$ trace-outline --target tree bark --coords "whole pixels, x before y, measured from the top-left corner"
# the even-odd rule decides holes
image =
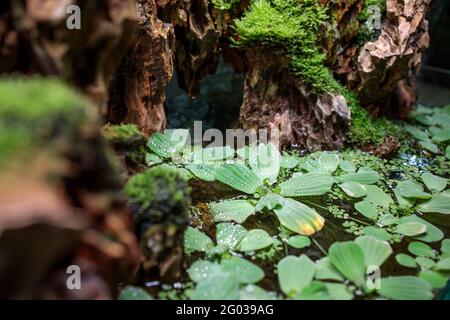
[[[281,60],[279,56],[275,56],[272,52],[259,48],[247,52],[249,69],[247,73],[244,88],[244,100],[240,116],[240,125],[245,129],[266,129],[274,135],[279,132],[279,143],[282,148],[291,147],[302,149],[315,150],[321,149],[332,150],[342,147],[350,124],[350,114],[344,97],[330,93],[316,94],[298,78],[292,75],[289,70],[289,63],[288,59]]]
[[[401,118],[406,118],[416,102],[416,95],[415,76],[420,66],[423,51],[429,47],[428,23],[426,16],[431,0],[407,0],[403,1],[387,0],[387,19],[383,25],[380,36],[376,41],[366,43],[361,49],[357,59],[357,71],[359,82],[357,88],[361,101],[370,111],[374,115],[382,115]]]
[[[58,1],[46,0],[7,0],[0,3],[0,73],[20,72],[24,74],[39,74],[59,76],[79,88],[89,96],[96,105],[100,107],[105,115],[107,105],[109,82],[123,58],[129,46],[133,41],[133,36],[137,23],[134,0],[62,0]],[[81,29],[69,30],[66,25],[66,21],[69,16],[66,11],[70,5],[77,5],[81,10]]]
[[[154,0],[138,1],[139,30],[134,44],[127,54],[123,63],[116,75],[110,90],[110,99],[108,109],[107,120],[113,123],[129,123],[136,124],[143,132],[148,134],[158,131],[162,131],[166,126],[166,117],[164,109],[165,95],[164,91],[173,74],[173,58],[175,43],[173,26],[162,22],[157,16],[158,9]]]

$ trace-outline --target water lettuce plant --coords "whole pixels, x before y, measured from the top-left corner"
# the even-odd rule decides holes
[[[406,125],[405,130],[415,139],[416,139],[421,148],[432,154],[443,154],[448,159],[450,159],[450,106],[439,108],[429,108],[420,106],[411,114],[411,119],[414,123],[414,125]]]
[[[424,300],[432,298],[432,285],[421,277],[409,276],[402,276],[374,278],[368,270],[377,272],[393,252],[389,243],[367,236],[362,236],[352,241],[334,243],[329,249],[328,255],[314,262],[304,254],[299,257],[293,256],[287,256],[277,264],[278,278],[282,292],[289,298],[303,300],[320,299],[349,300],[357,296],[364,297],[378,296],[391,299]]]
[[[215,225],[211,228],[204,228],[196,223],[184,231],[184,251],[187,258],[189,280],[180,292],[159,293],[161,297],[177,295],[192,299],[334,299],[338,300],[359,299],[431,299],[447,282],[449,275],[449,243],[442,230],[430,221],[429,217],[448,217],[449,211],[448,171],[442,170],[427,171],[432,165],[416,167],[404,164],[411,159],[401,157],[387,161],[357,151],[331,152],[318,152],[302,156],[295,152],[281,153],[272,143],[253,145],[235,151],[229,147],[210,147],[190,146],[186,131],[173,130],[152,135],[147,142],[147,164],[154,170],[160,168],[172,170],[185,180],[203,180],[207,189],[208,183],[225,185],[234,191],[233,195],[201,205],[200,218],[212,217]],[[356,236],[354,240],[325,242],[321,239],[328,231],[325,225],[326,218],[334,229],[336,222],[341,221],[343,229]],[[400,250],[394,254],[392,245],[406,240],[408,253]],[[277,278],[279,291],[268,290],[265,282]],[[411,271],[392,274],[392,263]],[[434,249],[437,242],[441,242],[439,251]]]

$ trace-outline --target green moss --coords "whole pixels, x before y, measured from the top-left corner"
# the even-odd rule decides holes
[[[386,0],[365,0],[365,4],[363,9],[359,17],[359,19],[361,26],[358,33],[357,38],[357,42],[360,46],[366,43],[366,42],[375,40],[379,33],[379,30],[372,30],[367,27],[366,23],[369,19],[373,13],[370,7],[377,6],[380,10],[381,15],[385,14],[386,10]]]
[[[145,223],[156,223],[164,221],[172,221],[176,223],[182,223],[188,218],[188,209],[190,202],[190,189],[186,181],[176,168],[172,168],[165,166],[160,166],[148,169],[144,172],[136,175],[131,178],[126,185],[124,190],[130,206],[134,214],[138,229]]]
[[[380,13],[383,14],[386,10],[386,0],[365,0],[364,8],[362,12],[361,13],[359,18],[362,23],[365,23],[370,17],[373,14],[369,7],[377,6],[376,7],[380,8]]]
[[[142,132],[140,132],[137,126],[133,124],[127,124],[115,125],[107,124],[101,129],[102,136],[110,143],[111,143],[118,155],[124,155],[127,167],[133,168],[137,168],[145,163],[146,145],[146,138]]]
[[[136,141],[144,139],[144,135],[140,132],[137,126],[133,124],[128,124],[114,125],[108,124],[103,127],[101,133],[104,138],[113,143],[122,143],[124,144],[133,143]]]
[[[315,0],[255,0],[241,19],[235,21],[235,29],[239,39],[234,43],[241,47],[252,47],[256,45],[268,48],[277,53],[288,56],[291,62],[291,71],[298,76],[306,83],[310,85],[318,92],[331,91],[335,92],[340,90],[341,86],[334,78],[330,70],[324,65],[325,57],[319,44],[320,26],[328,20],[327,8],[321,5]]]
[[[210,0],[210,1],[217,10],[224,11],[232,9],[232,8],[237,2],[238,4],[240,0]]]
[[[58,136],[64,132],[70,134],[70,132],[77,129],[81,120],[85,118],[89,103],[62,82],[52,78],[34,77],[35,78],[13,77],[0,79],[0,162],[12,157],[19,158],[28,155],[42,146],[47,146],[49,139]]]
[[[317,93],[330,92],[341,94],[345,97],[352,113],[352,127],[349,137],[351,143],[360,145],[368,143],[382,143],[386,135],[393,134],[397,131],[397,126],[392,122],[386,119],[373,120],[369,115],[366,110],[361,107],[355,95],[344,87],[334,78],[332,73],[325,65],[325,57],[319,44],[318,36],[320,32],[320,26],[330,19],[327,14],[327,8],[321,5],[316,0],[256,0],[241,19],[235,21],[235,29],[239,37],[235,44],[242,47],[262,46],[270,49],[275,52],[289,57],[291,71],[306,83],[312,86]],[[373,1],[368,1],[364,15],[369,14],[368,5],[373,5]]]
[[[24,78],[14,77],[0,79],[0,118],[4,119],[9,117],[26,121],[42,121],[43,118],[55,115],[65,115],[69,114],[76,117],[76,108],[81,109],[86,103],[79,95],[59,80],[52,78],[35,77],[33,78]]]
[[[398,137],[403,134],[402,128],[389,119],[383,118],[373,119],[365,109],[360,105],[358,100],[354,93],[346,89],[343,89],[342,94],[346,98],[352,117],[352,127],[349,136],[349,142],[356,145],[373,144],[382,144],[386,136],[390,135]]]

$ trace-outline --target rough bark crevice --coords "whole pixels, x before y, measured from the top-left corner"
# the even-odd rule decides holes
[[[166,117],[164,109],[165,95],[164,89],[172,77],[173,73],[173,58],[175,44],[174,31],[171,25],[163,23],[157,16],[158,9],[154,0],[138,2],[139,30],[132,48],[130,49],[111,86],[107,120],[113,123],[129,123],[136,124],[145,134],[163,130],[166,125]]]
[[[429,46],[428,23],[426,16],[431,0],[421,0],[417,1],[409,0],[401,1],[387,0],[387,18],[382,27],[381,33],[376,41],[366,43],[361,50],[357,58],[357,69],[359,83],[357,89],[362,104],[375,116],[382,115],[393,117],[405,118],[412,109],[415,103],[415,75],[420,65],[423,51]]]
[[[64,0],[60,1],[42,0],[4,0],[0,6],[0,66],[0,73],[20,72],[26,74],[39,74],[59,76],[81,89],[105,112],[107,103],[109,82],[123,58],[133,40],[132,35],[137,25],[135,9],[133,0]],[[66,25],[66,21],[69,16],[66,12],[67,7],[73,4],[78,5],[81,10],[81,29],[69,30]]]
[[[279,130],[279,143],[282,148],[292,147],[310,150],[327,149],[338,149],[343,146],[350,123],[350,114],[345,100],[342,96],[329,93],[315,94],[311,88],[303,83],[290,72],[288,58],[282,59],[271,52],[260,48],[256,48],[247,52],[249,67],[244,86],[244,100],[240,116],[240,125],[245,129],[266,129],[270,131]]]

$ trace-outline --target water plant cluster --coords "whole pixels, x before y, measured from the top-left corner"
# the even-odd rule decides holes
[[[222,198],[204,203],[191,203],[191,215],[209,216],[214,222],[214,232],[195,222],[184,231],[184,252],[189,265],[185,283],[178,289],[170,289],[173,297],[181,296],[192,299],[382,299],[432,299],[446,285],[450,272],[449,239],[444,239],[450,210],[449,170],[445,168],[432,173],[423,153],[430,151],[422,145],[423,140],[413,140],[407,143],[416,145],[408,152],[420,152],[416,157],[423,158],[424,164],[420,166],[407,164],[414,156],[403,153],[393,160],[383,160],[360,151],[320,152],[304,155],[293,152],[282,153],[271,143],[248,146],[235,150],[230,147],[215,147],[185,146],[183,137],[189,132],[172,130],[166,133],[156,133],[148,139],[146,160],[150,170],[170,170],[186,181],[203,181],[202,188],[219,184],[233,193]],[[429,132],[429,140],[436,141],[437,128],[444,130],[439,124],[434,123],[431,111],[420,107],[414,117],[437,127]],[[436,110],[440,120],[449,108]],[[192,193],[201,191],[193,188]],[[145,188],[142,194],[145,199]]]

